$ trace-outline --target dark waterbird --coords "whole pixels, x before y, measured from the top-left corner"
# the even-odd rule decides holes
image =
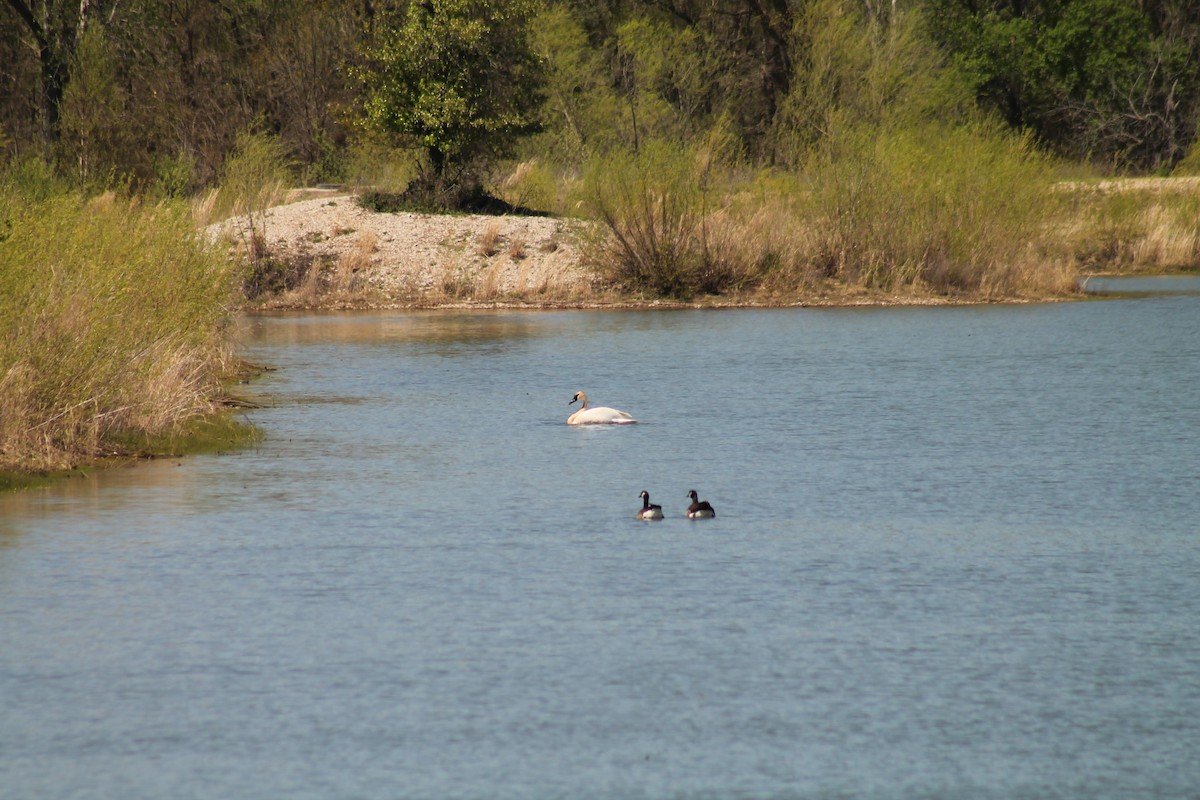
[[[715,511],[711,505],[706,501],[699,501],[696,490],[690,490],[687,495],[692,501],[686,512],[686,516],[692,519],[715,518]]]
[[[639,495],[643,502],[643,506],[637,513],[636,518],[640,520],[662,520],[664,517],[662,509],[660,505],[650,503],[650,499],[647,491],[643,490]]]

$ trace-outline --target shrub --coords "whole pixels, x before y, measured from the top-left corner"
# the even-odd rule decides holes
[[[808,206],[804,211],[817,235],[815,258],[830,276],[880,289],[922,284],[939,291],[966,291],[996,294],[1061,287],[1062,277],[1054,266],[1055,256],[1045,248],[1045,227],[1053,208],[1048,167],[1027,140],[1015,138],[986,123],[951,127],[932,124],[897,129],[849,128],[814,150],[801,176]]]
[[[610,243],[601,258],[612,280],[633,289],[670,297],[688,298],[696,294],[717,294],[740,287],[750,277],[740,273],[715,244],[710,226],[716,209],[715,176],[718,170],[721,141],[719,133],[698,145],[684,145],[662,140],[648,142],[635,154],[614,153],[593,160],[584,189],[593,209],[611,233]]]
[[[0,198],[0,359],[0,467],[59,468],[115,450],[114,441],[131,433],[158,434],[189,418],[212,410],[228,360],[226,342],[233,306],[233,281],[229,263],[199,239],[187,208],[177,203],[150,205],[106,195],[89,200],[70,194],[32,194],[9,181]]]

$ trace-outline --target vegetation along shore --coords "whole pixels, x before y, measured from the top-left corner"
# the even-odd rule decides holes
[[[235,385],[252,371],[234,355],[235,318],[248,309],[410,307],[788,306],[816,304],[1023,302],[1076,298],[1078,276],[1093,272],[1167,272],[1200,270],[1200,25],[1183,0],[1146,5],[1129,0],[965,4],[944,0],[900,4],[822,0],[692,2],[527,0],[267,1],[251,4],[95,0],[77,7],[40,0],[0,4],[0,60],[8,65],[0,98],[0,469],[8,482],[112,459],[242,443],[256,434],[228,417]]]

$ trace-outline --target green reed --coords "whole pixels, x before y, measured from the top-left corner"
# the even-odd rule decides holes
[[[30,191],[28,182],[9,178],[0,193],[0,468],[57,469],[124,451],[122,437],[164,435],[187,420],[213,411],[230,358],[228,340],[235,301],[235,276],[230,261],[200,238],[188,207],[179,203],[150,204],[109,194],[89,199],[67,191]]]
[[[777,293],[802,293],[821,281],[890,292],[918,291],[992,298],[1065,292],[1072,286],[1072,262],[1065,242],[1056,239],[1047,224],[1066,210],[1054,192],[1050,165],[1029,144],[990,125],[846,126],[812,148],[796,168],[751,171],[732,160],[713,159],[711,147],[654,142],[633,157],[605,156],[592,170],[587,187],[594,209],[610,230],[612,244],[600,257],[615,283],[666,296],[761,290]]]

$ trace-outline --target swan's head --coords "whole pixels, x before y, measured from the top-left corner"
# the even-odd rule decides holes
[[[577,401],[581,403],[581,406],[587,406],[587,398],[586,394],[582,391],[577,391],[569,402],[568,405],[574,404]]]

